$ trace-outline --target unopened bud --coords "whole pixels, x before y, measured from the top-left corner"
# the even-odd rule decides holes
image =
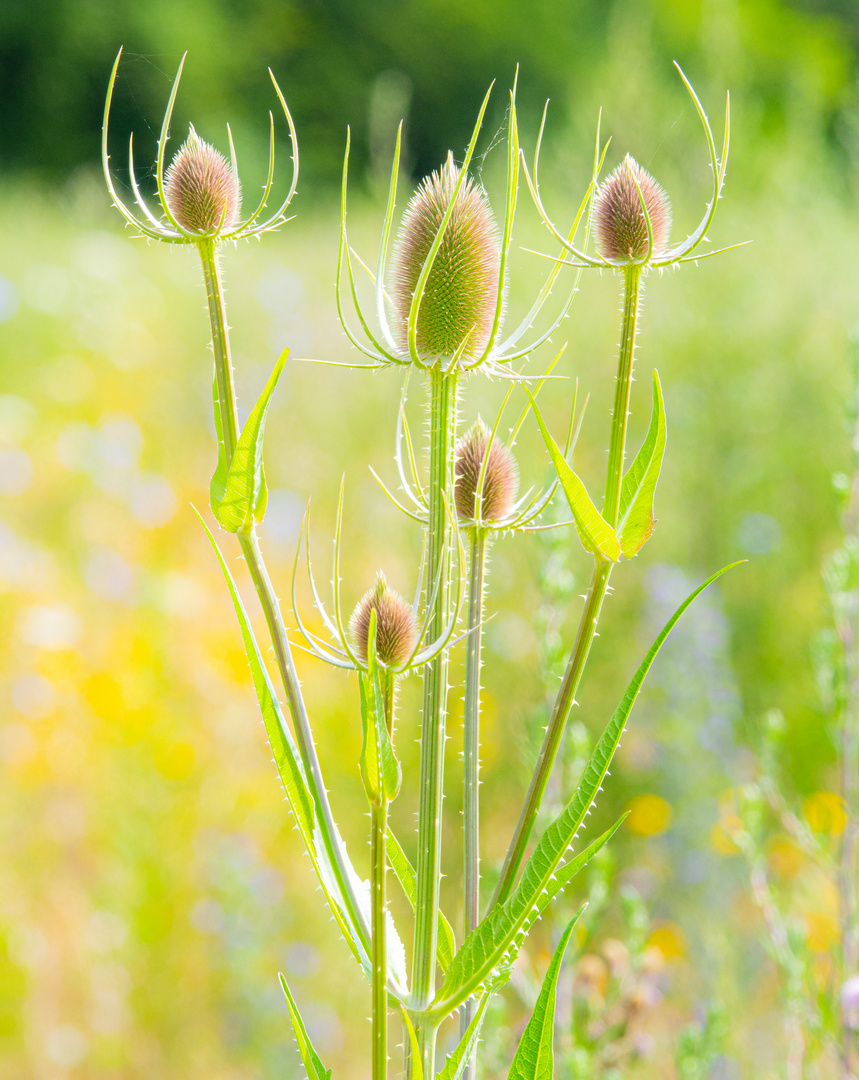
[[[455,505],[460,519],[474,520],[479,510],[480,519],[486,521],[500,521],[511,511],[518,485],[518,469],[514,458],[509,449],[496,439],[490,443],[490,431],[479,419],[458,441],[455,451]],[[480,487],[481,473],[488,446],[488,455],[481,492]]]
[[[418,630],[413,610],[400,594],[388,587],[384,575],[379,571],[375,587],[367,591],[357,604],[350,619],[349,630],[355,650],[362,661],[367,659],[371,612],[376,612],[376,630],[375,645],[377,658],[385,665],[396,668],[405,664],[411,656],[416,645]]]
[[[485,191],[467,175],[459,188],[454,207],[423,292],[416,328],[417,348],[421,356],[451,356],[464,345],[463,356],[472,359],[481,354],[490,339],[497,303],[500,267],[500,243],[498,230]],[[396,330],[402,346],[406,348],[408,318],[415,289],[424,264],[452,198],[460,172],[450,154],[444,166],[422,181],[405,212],[394,257],[394,304],[397,316]]]
[[[165,196],[171,212],[182,227],[191,233],[212,234],[235,226],[239,218],[241,198],[240,183],[231,166],[215,148],[200,138],[191,125],[188,137],[174,157],[165,175]]]
[[[671,225],[671,207],[667,194],[654,178],[639,165],[629,154],[599,187],[594,204],[593,218],[598,251],[606,258],[621,261],[637,261],[648,257],[649,245],[647,225],[641,202],[642,196],[650,219],[653,236],[653,249],[651,255],[662,250],[667,243]]]

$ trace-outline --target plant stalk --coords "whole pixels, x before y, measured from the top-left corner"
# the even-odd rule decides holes
[[[371,805],[371,900],[372,918],[371,937],[372,989],[372,1080],[385,1080],[387,1072],[387,962],[386,929],[386,839],[388,803],[385,799],[379,806]]]
[[[479,922],[479,764],[480,742],[480,677],[483,630],[481,625],[484,599],[487,541],[487,529],[474,527],[471,540],[464,699],[463,783],[463,830],[464,896],[463,941]],[[462,1009],[460,1024],[461,1037],[465,1034],[474,1016],[475,1002],[471,998]],[[463,1073],[464,1080],[469,1080],[475,1074],[476,1048]]]
[[[412,1008],[419,1013],[425,1009],[434,995],[435,985],[441,855],[444,754],[448,681],[448,650],[444,650],[426,666],[424,677],[421,746],[415,928],[412,975]],[[442,634],[450,612],[450,506],[453,486],[453,455],[456,423],[457,371],[446,373],[438,362],[430,371],[430,459],[426,586],[429,598],[435,595],[427,623],[427,640],[433,641]],[[423,1077],[434,1077],[435,1027],[431,1031],[421,1024],[418,1034],[423,1060]]]
[[[330,864],[345,904],[349,918],[365,950],[370,953],[371,933],[353,890],[346,868],[341,847],[333,840],[337,834],[309,721],[278,600],[266,567],[255,530],[238,533],[239,543],[265,617],[295,731],[296,740]],[[238,417],[223,287],[219,262],[214,242],[208,239],[198,245],[201,261],[211,327],[217,389],[227,463],[231,460],[238,441]]]
[[[597,557],[573,649],[556,699],[524,805],[505,859],[490,909],[507,900],[511,894],[535,824],[562,741],[566,723],[583,675],[608,587],[613,564]],[[625,268],[620,344],[603,513],[604,518],[615,529],[618,523],[628,424],[629,405],[640,304],[641,266],[631,265]]]

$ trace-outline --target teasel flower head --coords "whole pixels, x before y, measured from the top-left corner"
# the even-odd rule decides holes
[[[525,177],[537,210],[553,237],[568,253],[565,264],[582,268],[611,269],[622,272],[632,264],[658,269],[700,260],[743,245],[737,244],[701,253],[697,250],[707,238],[725,182],[730,138],[730,96],[726,100],[724,135],[719,155],[710,122],[698,97],[682,70],[674,64],[694,105],[704,130],[712,173],[712,193],[701,219],[695,229],[682,241],[669,246],[668,237],[671,225],[671,211],[668,197],[658,182],[628,155],[601,185],[597,180],[608,148],[600,145],[600,133],[598,125],[591,180],[580,205],[571,229],[560,229],[552,221],[543,203],[539,181],[539,154],[543,131],[541,126],[532,168],[525,168]],[[587,210],[590,205],[597,250],[591,254],[576,245],[575,236],[583,221],[588,220]],[[548,255],[555,263],[556,256]]]
[[[105,105],[102,135],[102,160],[105,179],[113,204],[139,235],[169,243],[194,244],[249,238],[276,229],[287,221],[286,212],[296,192],[298,176],[298,144],[291,115],[273,74],[268,70],[287,123],[292,153],[292,180],[285,198],[274,213],[263,214],[273,187],[275,138],[273,113],[269,113],[270,145],[268,173],[259,204],[247,218],[240,220],[241,189],[232,135],[227,125],[230,154],[229,162],[213,147],[199,137],[191,125],[189,135],[165,172],[165,161],[171,121],[185,59],[180,62],[163,120],[158,145],[155,172],[158,196],[157,210],[151,207],[138,186],[133,156],[133,140],[129,139],[129,178],[137,209],[131,209],[118,194],[111,171],[108,150],[108,122],[114,87],[122,50],[119,51],[111,73]]]
[[[467,174],[457,189],[460,172],[450,153],[444,165],[422,181],[405,211],[393,259],[394,334],[403,348],[408,347],[408,323],[413,297],[425,263],[449,207],[453,207],[425,285],[417,320],[417,349],[424,358],[460,356],[466,363],[481,354],[487,345],[495,319],[501,256],[500,236],[486,192]]]
[[[188,137],[176,154],[167,170],[164,183],[166,200],[175,218],[183,228],[192,233],[211,234],[231,229],[238,220],[241,203],[240,182],[227,161],[213,146],[201,139],[191,124]]]
[[[593,207],[593,220],[597,249],[605,258],[617,262],[641,262],[665,250],[671,225],[671,208],[667,194],[654,178],[628,154],[620,164],[598,188]]]
[[[486,522],[501,521],[508,517],[513,506],[518,486],[518,467],[510,450],[492,435],[488,427],[479,419],[459,440],[455,449],[455,504],[460,520],[464,522],[482,521]]]
[[[418,635],[418,627],[412,607],[394,590],[388,587],[384,574],[379,571],[375,586],[366,592],[355,607],[349,622],[349,631],[355,651],[362,661],[367,661],[370,621],[372,612],[376,613],[376,631],[375,644],[376,654],[380,662],[388,667],[399,668],[406,664],[414,650]]]
[[[494,215],[486,192],[469,172],[492,87],[485,97],[461,165],[450,154],[442,167],[423,180],[408,204],[398,232],[394,223],[403,124],[398,130],[378,259],[374,268],[369,267],[351,247],[347,232],[347,203],[350,138],[347,134],[341,197],[340,245],[336,279],[338,317],[351,344],[368,359],[361,363],[338,362],[337,366],[376,368],[397,365],[439,369],[445,374],[479,368],[493,376],[517,382],[530,378],[511,368],[550,338],[566,315],[577,288],[573,282],[548,327],[531,332],[549,300],[566,260],[557,257],[528,312],[515,328],[501,336],[506,310],[508,265],[520,172],[515,83],[510,95],[506,143],[507,179],[503,214]],[[367,271],[374,284],[376,329],[365,311],[356,274],[357,264]],[[349,325],[347,297],[360,323],[360,333]]]
[[[357,603],[347,624],[341,615],[340,569],[344,490],[341,486],[334,543],[333,605],[329,614],[317,588],[311,564],[309,532],[309,511],[302,524],[293,574],[292,602],[298,629],[309,652],[333,666],[350,670],[369,671],[368,646],[371,617],[376,621],[375,654],[378,662],[398,677],[421,667],[437,656],[451,644],[461,612],[465,590],[466,560],[461,538],[455,529],[458,572],[449,619],[433,640],[427,640],[429,625],[429,605],[421,609],[421,597],[424,593],[425,556],[419,574],[414,605],[410,604],[397,592],[388,586],[384,574],[379,572],[375,586],[366,592]],[[307,574],[315,606],[329,636],[328,641],[308,628],[297,603],[296,588],[298,565],[304,540],[305,544]],[[426,583],[426,595],[433,596],[440,585],[439,580]],[[447,512],[451,528],[456,527],[452,512]]]

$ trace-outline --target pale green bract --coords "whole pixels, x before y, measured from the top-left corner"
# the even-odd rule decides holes
[[[667,437],[667,428],[664,403],[658,372],[653,370],[653,405],[650,426],[641,448],[623,479],[620,501],[620,518],[618,528],[623,556],[629,558],[637,554],[652,534],[655,523],[653,508],[656,485],[660,475]]]
[[[367,797],[373,805],[382,806],[394,800],[399,792],[402,779],[402,770],[393,748],[388,730],[379,668],[376,653],[376,610],[371,610],[367,648],[367,672],[361,671],[359,675],[363,734],[363,741],[360,759],[360,769]]]
[[[563,453],[549,431],[529,390],[534,413],[573,516],[583,546],[589,551],[611,562],[617,562],[622,554],[616,532],[602,516],[591,499],[583,482],[567,462]]]
[[[263,520],[267,502],[267,493],[262,456],[262,443],[268,406],[289,354],[288,348],[282,353],[243,428],[224,480],[224,460],[220,410],[216,407],[216,424],[219,428],[219,459],[211,487],[213,513],[223,528],[231,532],[246,530]],[[224,492],[219,501],[214,500],[223,483]]]

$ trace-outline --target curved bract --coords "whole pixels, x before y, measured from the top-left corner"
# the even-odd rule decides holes
[[[121,48],[112,67],[105,103],[102,132],[102,160],[105,179],[113,202],[126,221],[143,236],[169,243],[183,244],[245,239],[276,229],[286,221],[286,212],[296,192],[299,168],[297,135],[291,115],[273,73],[268,71],[287,123],[292,153],[292,179],[286,196],[274,214],[263,216],[274,182],[275,140],[273,115],[270,111],[269,165],[262,198],[253,212],[243,220],[234,220],[230,212],[231,206],[237,213],[237,204],[224,197],[222,214],[218,220],[197,216],[198,228],[188,227],[192,222],[171,204],[169,170],[165,170],[166,147],[170,137],[170,127],[187,52],[183,55],[172,86],[159,137],[156,162],[156,178],[160,210],[163,216],[160,220],[147,203],[138,185],[133,157],[133,135],[129,141],[129,177],[138,214],[129,209],[117,192],[110,169],[110,156],[108,152],[108,123],[115,83],[122,52]],[[229,171],[238,185],[237,159],[230,129],[227,125],[230,154]]]

